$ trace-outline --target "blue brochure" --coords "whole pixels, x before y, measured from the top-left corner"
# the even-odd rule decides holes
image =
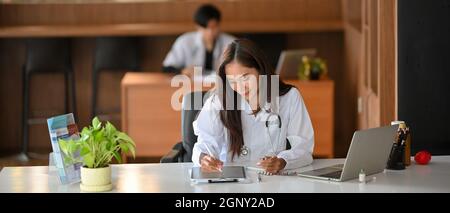
[[[79,132],[72,113],[68,114],[62,115],[47,119],[47,121],[51,142],[52,146],[55,165],[57,169],[60,180],[62,184],[66,184],[75,183],[80,181],[80,171],[82,164],[78,163],[71,162],[65,159],[65,155],[61,150],[58,141],[60,139],[79,139]]]

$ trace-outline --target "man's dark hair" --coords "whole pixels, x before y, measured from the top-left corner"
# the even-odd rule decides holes
[[[214,6],[210,4],[205,4],[198,8],[194,15],[194,19],[195,23],[199,25],[204,28],[206,28],[209,21],[212,20],[217,20],[219,23],[221,19],[221,14],[219,10]]]

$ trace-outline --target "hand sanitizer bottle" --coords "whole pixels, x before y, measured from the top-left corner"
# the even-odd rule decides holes
[[[364,183],[365,183],[366,174],[365,173],[363,169],[361,169],[359,175],[359,182]]]

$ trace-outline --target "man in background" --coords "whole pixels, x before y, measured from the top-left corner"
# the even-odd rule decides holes
[[[229,34],[223,33],[220,30],[221,13],[217,8],[209,4],[205,4],[197,9],[194,15],[194,20],[197,26],[197,31],[185,33],[177,38],[170,51],[163,62],[163,71],[169,73],[179,73],[192,76],[194,71],[194,66],[198,66],[203,68],[203,75],[208,75],[215,72],[217,70],[220,63],[220,58],[227,45],[232,42],[235,38]]]

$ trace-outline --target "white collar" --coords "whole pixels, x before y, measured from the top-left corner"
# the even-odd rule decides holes
[[[202,39],[202,35],[200,31],[198,29],[195,34],[195,38],[194,41],[196,46],[202,47],[202,49],[204,49],[204,45]]]
[[[266,103],[256,115],[255,118],[256,121],[265,121],[270,114],[273,113],[279,114],[279,109],[276,103],[274,102],[272,103]],[[243,110],[242,111],[248,115],[249,115],[253,116],[253,112],[251,108],[249,103],[245,100],[241,101],[241,106]]]

